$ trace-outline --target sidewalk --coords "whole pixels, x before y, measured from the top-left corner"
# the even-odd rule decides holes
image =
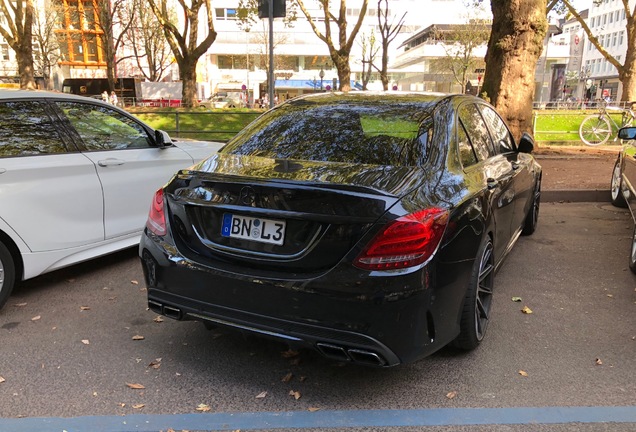
[[[612,172],[620,147],[615,145],[602,148],[567,146],[569,147],[539,147],[535,153],[536,160],[543,166],[542,201],[547,202],[561,201],[566,202],[610,202],[610,183]]]

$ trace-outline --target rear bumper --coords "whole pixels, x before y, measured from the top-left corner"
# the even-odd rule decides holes
[[[148,291],[148,307],[155,312],[179,320],[198,320],[278,339],[296,345],[314,348],[330,359],[383,367],[409,362],[433,353],[443,347],[459,333],[458,318],[465,288],[458,289],[448,285],[433,287],[429,281],[448,282],[455,286],[466,287],[460,272],[453,271],[453,277],[442,278],[432,275],[432,264],[413,272],[390,277],[373,274],[342,265],[314,279],[267,279],[227,273],[219,270],[200,266],[177,253],[174,247],[168,247],[144,235],[140,244],[140,254]]]

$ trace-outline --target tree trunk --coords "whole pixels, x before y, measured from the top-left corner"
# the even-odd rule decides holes
[[[27,43],[23,43],[17,51],[16,49],[16,54],[20,79],[20,89],[36,89],[36,86],[34,76],[34,67],[33,62],[32,47],[29,39]]]
[[[383,90],[387,91],[389,86],[388,71],[388,62],[389,54],[388,56],[389,40],[383,40],[382,61],[380,74],[383,87]]]
[[[349,57],[337,54],[332,56],[332,60],[336,66],[339,80],[339,91],[347,92],[351,89],[350,85],[351,69],[350,71]]]
[[[501,115],[505,118],[514,136],[518,140],[522,133],[532,129],[532,107],[535,85],[535,70],[537,61],[541,54],[547,25],[545,0],[491,0],[493,16],[492,30],[485,59],[486,67],[482,89]]]
[[[628,44],[626,52],[626,57],[624,65],[619,75],[619,78],[623,86],[621,100],[624,101],[636,102],[636,47],[634,42],[628,38]]]
[[[182,106],[184,107],[191,108],[195,106],[197,90],[196,85],[196,66],[197,62],[196,59],[191,62],[189,58],[185,58],[179,65],[180,76],[182,83]]]

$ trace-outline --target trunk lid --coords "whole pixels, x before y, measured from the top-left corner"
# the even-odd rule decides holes
[[[290,274],[325,271],[337,264],[375,224],[384,225],[389,218],[387,211],[423,180],[423,172],[420,168],[350,164],[326,162],[279,160],[250,156],[218,154],[188,170],[181,171],[165,189],[169,210],[169,219],[177,246],[181,253],[199,263],[214,267],[223,262],[224,269],[245,274],[280,272]]]

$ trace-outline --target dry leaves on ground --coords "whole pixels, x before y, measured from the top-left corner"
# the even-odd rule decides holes
[[[521,312],[525,314],[532,314],[533,312],[528,306],[524,306],[522,310],[521,308]]]
[[[518,374],[524,377],[528,377],[528,373],[526,371],[520,370],[519,369]]]
[[[36,315],[38,316],[33,316],[35,317],[31,318],[31,321],[37,321],[41,319],[41,316],[40,315]]]
[[[145,386],[141,384],[137,383],[125,383],[127,387],[128,387],[131,389],[145,389]]]
[[[596,358],[595,363],[597,365],[602,365],[603,363],[601,359],[600,358]]]
[[[82,343],[86,345],[89,345],[90,343],[91,342],[87,339],[85,339],[81,340]]]
[[[281,380],[282,382],[286,383],[290,382],[293,377],[293,374],[290,372],[284,376]]]
[[[196,410],[202,412],[207,412],[211,411],[211,408],[207,405],[202,403],[197,406]]]
[[[139,340],[144,340],[145,338],[144,336],[140,335],[136,335],[132,337],[132,340],[136,341]]]
[[[0,383],[2,383],[6,381],[1,375],[0,378]]]
[[[82,311],[86,311],[92,309],[88,306],[80,306],[80,310]]]
[[[297,400],[301,398],[301,396],[300,392],[296,391],[290,390],[289,395],[292,396]]]
[[[159,369],[161,365],[161,362],[162,358],[158,358],[154,360],[148,365],[148,367],[156,369]]]
[[[265,398],[267,395],[267,391],[263,391],[257,395],[256,396],[255,398],[260,399]]]
[[[448,399],[452,399],[456,397],[457,396],[457,392],[456,391],[452,391],[448,393],[447,392],[446,396]]]

